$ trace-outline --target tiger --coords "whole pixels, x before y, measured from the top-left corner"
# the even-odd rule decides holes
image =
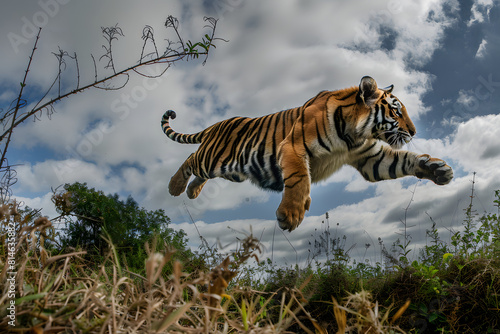
[[[393,93],[394,85],[380,90],[372,77],[364,75],[358,86],[332,91],[321,91],[302,106],[255,118],[235,117],[221,121],[197,133],[185,134],[174,131],[171,127],[169,121],[176,118],[176,113],[172,110],[165,111],[161,123],[164,134],[172,140],[182,144],[200,144],[199,148],[187,158],[170,180],[168,188],[171,196],[178,196],[186,190],[188,198],[193,199],[197,197],[208,180],[219,177],[234,182],[250,181],[262,189],[284,193],[276,212],[276,217],[280,227],[291,232],[299,226],[311,204],[311,184],[324,180],[346,164],[356,168],[367,181],[374,182],[409,176],[430,180],[439,185],[447,185],[453,179],[453,169],[444,161],[426,154],[417,154],[400,148],[410,142],[416,133],[416,129],[403,104]],[[192,174],[195,178],[187,185]]]

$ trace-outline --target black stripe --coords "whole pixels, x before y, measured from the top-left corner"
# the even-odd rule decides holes
[[[281,191],[283,190],[284,182],[282,176],[282,171],[280,167],[279,168],[275,153],[269,157],[269,163],[271,168],[272,174],[273,172],[275,182],[270,186],[270,189],[274,190]]]
[[[284,180],[285,182],[291,178],[292,177],[296,175],[297,173],[298,175],[298,171],[296,172],[295,172],[289,175],[288,177],[284,178]]]
[[[233,118],[229,120],[231,121],[226,123],[224,127],[222,127],[222,133],[220,133],[217,142],[213,146],[219,149],[218,150],[213,158],[210,168],[211,171],[215,170],[215,166],[219,161],[221,157],[227,149],[227,147],[232,137],[233,132],[245,118]],[[221,170],[223,172],[225,172],[225,167],[223,171],[222,167]],[[223,141],[225,142],[222,145],[221,142]],[[234,140],[237,141],[237,139]]]
[[[243,161],[243,165],[245,165],[250,161],[252,152],[255,145],[254,144],[259,134],[260,125],[262,121],[262,118],[256,118],[253,123],[254,123],[252,128],[248,130],[248,135],[245,139],[246,145],[242,148],[244,153]]]
[[[233,138],[233,143],[230,149],[230,154],[222,161],[221,166],[221,173],[225,174],[228,163],[229,164],[235,160],[237,149],[237,147],[240,141],[240,134],[242,131],[242,129],[236,134],[230,138]],[[249,119],[247,118],[242,118],[244,117],[234,120],[233,125],[231,131],[230,129],[231,135],[234,130],[235,129],[240,126],[240,124]],[[245,128],[248,124],[250,122],[248,122],[241,128]],[[222,152],[227,151],[228,147],[226,147],[226,149],[220,152]],[[228,142],[230,137],[228,136],[226,143]],[[234,169],[230,168],[229,170],[231,171]],[[219,160],[220,156],[216,159]]]
[[[258,118],[251,119],[247,124],[246,123],[240,133],[241,138],[236,151],[240,152],[238,158],[238,163],[242,171],[250,158],[251,149],[249,146],[249,139],[255,130]]]
[[[266,146],[267,136],[268,136],[271,123],[270,117],[266,116],[265,117],[264,121],[261,127],[267,127],[263,130],[264,132],[263,136],[261,136],[257,151],[257,156],[258,162],[263,172],[263,177],[265,180],[269,179],[264,158],[266,151]],[[266,122],[267,122],[267,126],[266,126]]]
[[[318,140],[319,144],[329,152],[331,151],[329,147],[325,144],[321,137],[321,134],[320,134],[317,121],[316,122],[316,133]]]
[[[210,132],[210,136],[207,140],[208,145],[201,148],[197,151],[199,152],[201,151],[200,157],[200,161],[208,168],[209,175],[214,175],[213,170],[214,172],[213,166],[208,166],[213,164],[213,157],[215,153],[218,149],[225,148],[221,143],[225,138],[224,126],[230,122],[231,122],[235,119],[231,117],[231,119],[220,122],[214,125]]]
[[[291,131],[291,144],[294,150],[295,150],[295,138],[294,134],[295,128],[295,123],[292,127],[290,133]]]
[[[406,169],[407,160],[408,154],[408,152],[406,152],[403,158],[402,169],[403,176],[404,175],[409,175],[409,174]]]
[[[308,147],[306,143],[305,133],[304,128],[305,119],[305,115],[303,112],[302,117],[301,127],[303,140],[303,145],[309,157],[313,157],[313,153],[311,151]]]
[[[351,138],[347,133],[346,135],[346,123],[344,119],[343,114],[342,107],[340,106],[335,110],[334,115],[334,122],[338,137],[345,142],[348,149],[349,150],[353,149],[352,148],[353,142]]]
[[[329,92],[327,91],[321,91],[314,97],[308,100],[304,105],[305,109],[306,108],[314,103],[316,100],[324,95]]]
[[[286,185],[284,186],[287,188],[292,188],[296,186],[296,185],[302,181],[302,178],[300,179],[291,185],[284,184]]]
[[[374,180],[379,181],[381,180],[379,173],[379,166],[384,158],[385,156],[385,152],[383,152],[382,155],[379,160],[374,163],[373,168],[373,174]]]
[[[335,126],[337,133],[338,137],[344,140],[343,137],[344,137],[345,123],[343,119],[342,111],[342,107],[339,106],[335,111],[334,114],[334,120]]]
[[[232,161],[236,163],[235,166],[236,168],[236,165],[240,167],[239,171],[243,171],[243,165],[241,164],[243,156],[241,147],[245,141],[249,134],[248,127],[253,123],[255,119],[251,119],[245,118],[245,123],[240,129],[236,135],[237,140],[234,140],[231,149],[231,154],[227,157],[223,163],[228,164]],[[231,168],[229,169],[232,171],[235,169]]]
[[[249,169],[250,172],[255,178],[258,182],[258,184],[262,184],[263,179],[263,175],[262,174],[261,175],[262,169],[259,168],[259,164],[258,163],[255,159],[255,157],[257,154],[258,153],[254,152],[253,153],[251,156],[251,163]]]
[[[365,158],[365,162],[371,159],[376,157],[382,153],[383,151],[383,147],[380,147],[379,151],[376,153],[372,155]]]
[[[331,147],[333,147],[334,146],[329,134],[330,125],[328,117],[328,111],[326,105],[323,114],[324,114],[323,127],[324,132],[329,142]],[[327,127],[328,125],[328,129]]]
[[[377,153],[374,154],[365,158],[358,160],[357,168],[360,172],[362,170],[369,160],[370,160],[376,157],[381,154],[382,151],[383,153],[383,149],[381,146]],[[373,146],[364,151],[367,152],[372,148],[375,144]],[[366,177],[364,177],[367,179],[370,179]],[[366,175],[366,172],[365,174],[362,175]]]
[[[280,116],[281,119],[281,115],[283,117],[282,120],[282,140],[284,140],[285,139],[287,134],[286,131],[286,126],[287,122],[286,121],[286,115],[284,111]]]
[[[202,138],[206,131],[206,129],[193,136],[193,143],[201,143]]]
[[[303,106],[305,108],[306,108],[315,102],[318,97],[317,94],[316,96],[308,100]]]
[[[282,190],[283,188],[282,172],[280,167],[278,166],[277,157],[277,145],[276,139],[277,127],[279,123],[282,113],[277,113],[273,118],[274,122],[273,129],[274,129],[272,139],[272,153],[269,158],[269,165],[275,181],[275,185],[270,188],[277,190]]]
[[[370,112],[368,117],[363,125],[361,129],[361,133],[364,133],[370,122],[372,117],[374,117],[373,113],[371,112]]]
[[[275,155],[277,146],[276,137],[278,131],[278,127],[282,114],[283,113],[278,113],[273,116],[274,123],[273,129],[274,128],[272,139],[272,154]]]
[[[397,152],[396,152],[394,157],[394,161],[392,163],[389,168],[389,175],[392,179],[396,179],[397,177],[396,173],[396,169],[398,164],[399,157]]]
[[[350,94],[346,94],[348,95],[341,97],[343,98],[337,98],[337,100],[342,101],[346,100],[351,97],[358,92],[356,91],[358,90],[353,90]]]
[[[361,152],[358,153],[358,155],[362,155],[366,153],[372,149],[377,143],[378,142],[374,142],[373,144]]]

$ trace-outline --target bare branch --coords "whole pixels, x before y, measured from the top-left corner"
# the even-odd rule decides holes
[[[133,69],[134,72],[141,76],[152,79],[160,77],[170,68],[171,64],[172,63],[168,63],[166,67],[160,72],[157,74],[146,74],[141,72],[137,69]]]
[[[93,59],[94,68],[95,78],[94,82],[97,82],[98,81],[97,76],[98,78],[97,69],[96,61],[93,55],[91,53],[92,61]]]
[[[7,159],[5,159],[5,167],[3,167],[3,174],[0,180],[0,203],[7,203],[12,195],[11,187],[17,182],[17,172],[11,167],[15,167],[9,165]]]
[[[73,59],[75,60],[77,75],[77,89],[79,89],[80,83],[80,76],[79,65],[76,52],[74,53],[74,57]]]
[[[12,124],[10,128],[4,133],[0,139],[0,142],[7,134],[7,139],[4,147],[0,161],[0,171],[5,167],[4,162],[6,162],[6,156],[7,150],[11,140],[12,132],[15,127],[16,119],[17,114],[19,110],[26,102],[23,103],[22,95],[26,85],[26,81],[28,73],[31,67],[32,62],[35,51],[36,51],[41,32],[41,27],[39,29],[29,60],[21,86],[12,118]]]
[[[144,60],[143,59],[149,56],[154,54],[158,59],[159,55],[158,51],[154,37],[154,31],[152,27],[148,25],[147,24],[143,30],[142,40],[143,38],[144,42],[141,53],[141,56],[139,61],[140,63]],[[148,42],[150,40],[154,47],[155,51],[154,53],[152,52],[148,54],[144,55],[144,52]]]
[[[107,68],[111,68],[112,69],[114,74],[117,74],[116,73],[112,51],[112,44],[113,40],[118,40],[118,36],[124,36],[122,29],[116,24],[115,26],[111,27],[101,27],[104,37],[108,43],[108,45],[102,45],[102,46],[106,51],[106,52],[102,57],[101,55],[100,61],[103,57],[108,59],[108,63],[105,67],[107,70]]]
[[[181,49],[183,50],[185,49],[184,42],[179,33],[178,29],[179,23],[178,19],[170,15],[169,17],[168,15],[166,22],[165,21],[165,26],[167,29],[172,27],[177,35],[179,42],[177,42],[181,44]]]
[[[167,39],[167,45],[164,53],[160,56],[156,43],[153,30],[149,25],[143,29],[143,44],[139,62],[120,71],[116,70],[113,49],[113,44],[120,36],[124,36],[123,31],[118,25],[106,28],[101,28],[106,44],[102,46],[105,51],[99,60],[106,59],[107,63],[103,68],[112,70],[112,74],[99,79],[96,58],[91,54],[94,67],[94,81],[81,87],[79,62],[76,52],[72,55],[60,48],[54,55],[58,62],[58,71],[50,87],[32,109],[23,113],[18,112],[27,106],[29,102],[22,98],[27,82],[27,76],[32,64],[33,57],[37,47],[41,32],[40,28],[33,47],[18,96],[12,103],[8,110],[0,114],[0,123],[3,127],[3,132],[0,136],[0,141],[3,145],[0,161],[0,171],[4,173],[4,178],[11,180],[16,179],[9,176],[14,175],[7,163],[6,155],[11,139],[13,130],[19,125],[31,117],[38,121],[44,113],[50,118],[55,111],[54,105],[64,99],[92,88],[107,90],[118,90],[126,86],[130,78],[130,72],[134,72],[142,76],[150,78],[156,78],[164,74],[170,67],[172,63],[185,59],[187,60],[205,56],[204,64],[206,63],[211,46],[215,48],[214,41],[223,39],[215,37],[215,32],[217,20],[212,18],[203,18],[208,24],[204,27],[210,29],[210,33],[205,35],[201,42],[193,43],[189,41],[185,42],[179,32],[179,22],[174,16],[169,16],[165,24],[166,28],[172,28],[177,36],[178,42],[173,42]],[[76,87],[68,92],[63,92],[62,76],[67,67],[67,57],[75,61],[76,71]],[[164,68],[155,73],[147,73],[137,70],[141,67],[160,64],[165,64]],[[12,182],[1,182],[0,196],[7,192]],[[125,81],[117,86],[112,85],[113,80],[125,76]],[[47,100],[56,83],[58,84],[57,91],[57,96]],[[155,50],[145,55],[146,49],[150,42]],[[175,45],[180,45],[180,48],[175,48]]]

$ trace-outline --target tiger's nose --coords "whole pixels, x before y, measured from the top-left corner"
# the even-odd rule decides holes
[[[408,131],[411,137],[412,136],[413,137],[416,133],[416,129],[410,129],[412,128],[408,129]]]

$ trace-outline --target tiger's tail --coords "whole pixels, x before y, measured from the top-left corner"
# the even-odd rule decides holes
[[[164,133],[172,140],[182,144],[200,144],[205,130],[194,134],[187,134],[179,133],[175,131],[170,127],[169,123],[169,119],[176,119],[176,114],[173,110],[169,110],[164,113],[162,118],[161,125]]]

